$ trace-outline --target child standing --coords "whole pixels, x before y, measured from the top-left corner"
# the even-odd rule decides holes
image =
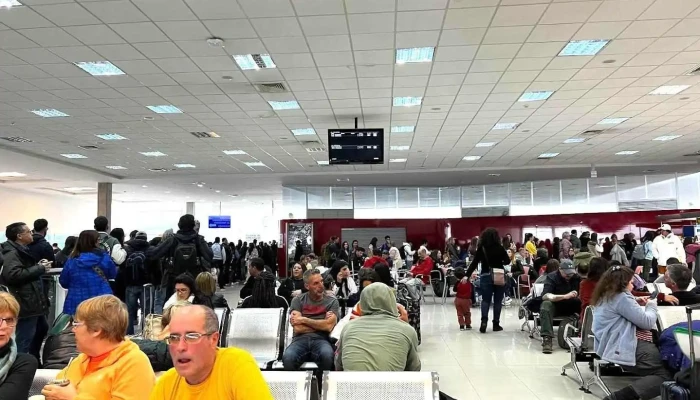
[[[460,324],[460,330],[471,330],[471,316],[472,294],[472,286],[471,282],[462,282],[462,280],[466,275],[464,268],[459,267],[454,270],[454,275],[458,280],[454,287],[456,294],[454,303],[457,311],[459,326]]]

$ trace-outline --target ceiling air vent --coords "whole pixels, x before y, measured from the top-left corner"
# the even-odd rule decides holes
[[[288,91],[284,84],[280,82],[276,83],[263,83],[254,85],[257,87],[257,88],[259,92],[264,93],[284,93]]]
[[[306,151],[310,153],[314,153],[325,152],[325,149],[321,147],[308,147],[307,146]]]
[[[581,135],[589,136],[593,136],[601,134],[606,130],[587,130],[583,132],[582,131]]]
[[[698,66],[696,67],[687,73],[685,74],[688,75],[700,75],[700,66]]]
[[[161,168],[149,168],[149,171],[154,172],[168,172],[173,171],[173,169]]]
[[[693,153],[683,155],[685,156],[683,157],[693,157],[700,156],[700,150]]]
[[[220,138],[220,136],[214,132],[189,132],[195,137],[204,139],[205,138]]]
[[[34,142],[30,139],[29,139],[22,137],[3,137],[0,139],[6,140],[11,142],[20,143],[29,143]]]
[[[79,147],[86,150],[99,150],[100,148],[100,147],[93,145],[80,145],[77,147]]]

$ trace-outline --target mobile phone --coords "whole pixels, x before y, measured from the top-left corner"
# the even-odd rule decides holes
[[[649,300],[653,300],[656,299],[659,293],[658,291],[653,291],[655,292],[652,292],[649,298]]]
[[[53,385],[63,387],[70,385],[70,381],[67,379],[56,379],[58,380],[53,380],[48,383],[48,385]]]

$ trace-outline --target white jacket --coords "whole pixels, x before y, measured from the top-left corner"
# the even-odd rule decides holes
[[[222,245],[218,243],[214,243],[211,248],[213,253],[213,260],[224,260],[225,256],[224,249]]]
[[[404,242],[403,246],[404,248],[406,259],[406,261],[411,262],[413,261],[413,257],[415,253],[416,252],[412,250],[411,247],[410,243]]]
[[[679,262],[686,263],[686,255],[680,238],[672,233],[670,233],[666,238],[660,235],[655,238],[652,245],[652,251],[653,255],[657,260],[659,266],[667,266],[667,259],[674,257],[681,261]]]

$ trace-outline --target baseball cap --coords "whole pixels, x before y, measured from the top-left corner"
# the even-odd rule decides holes
[[[658,229],[662,230],[667,231],[672,231],[672,229],[669,224],[662,224],[660,228]]]
[[[138,231],[135,236],[135,239],[146,240],[147,240],[147,233],[143,231]]]
[[[565,259],[567,260],[564,260],[560,263],[559,270],[563,272],[567,275],[570,276],[576,274],[576,270],[571,260]]]

